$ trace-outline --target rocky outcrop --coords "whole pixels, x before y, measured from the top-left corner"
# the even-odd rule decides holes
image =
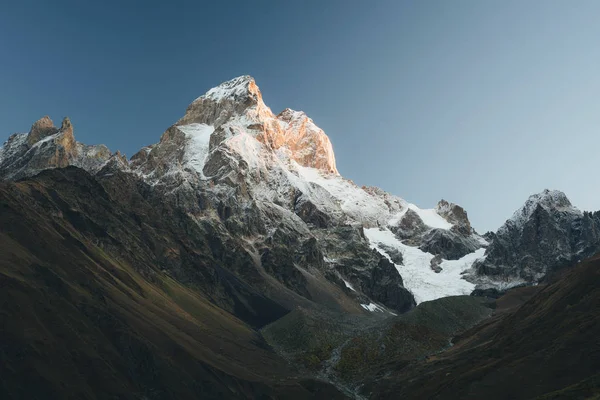
[[[290,152],[290,157],[301,165],[318,169],[327,172],[338,174],[332,145],[326,134],[318,127],[314,123],[305,113],[292,110],[287,108],[277,116],[277,120],[279,121],[284,139],[281,146]]]
[[[481,247],[481,243],[477,239],[472,236],[467,236],[457,233],[452,230],[436,229],[432,229],[422,236],[420,247],[422,251],[441,256],[443,259],[452,260],[458,260],[466,255],[475,251]]]
[[[48,116],[44,116],[39,120],[34,123],[31,128],[27,137],[27,145],[31,146],[43,139],[49,136],[56,134],[58,130],[54,125],[53,121]]]
[[[442,199],[438,203],[435,208],[436,212],[445,219],[453,225],[453,229],[459,233],[463,235],[471,235],[474,231],[467,216],[467,212],[460,206]]]
[[[418,247],[424,252],[429,253],[447,260],[456,260],[482,247],[483,242],[471,227],[466,213],[461,206],[441,200],[435,208],[436,213],[451,224],[450,229],[440,228],[433,228],[425,224],[417,212],[409,208],[400,219],[389,225],[389,229],[405,244]],[[437,267],[433,269],[438,272]]]
[[[331,221],[331,217],[326,213],[321,210],[308,198],[300,193],[296,198],[294,205],[294,212],[305,222],[319,228],[325,228],[329,225]]]
[[[404,286],[402,278],[395,268],[394,264],[390,262],[387,258],[381,257],[376,267],[372,269],[370,284],[366,293],[369,297],[379,303],[383,304],[392,309],[403,313],[412,309],[416,304],[414,297]]]
[[[419,243],[422,236],[429,229],[415,211],[408,209],[402,217],[397,223],[390,225],[390,229],[399,239],[406,240],[411,240],[412,242]]]

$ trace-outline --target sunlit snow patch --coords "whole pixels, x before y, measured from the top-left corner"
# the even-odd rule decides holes
[[[402,244],[391,231],[373,228],[363,230],[372,248],[376,249],[393,262],[387,253],[381,248],[381,244],[398,250],[402,253],[404,265],[394,264],[396,268],[403,278],[404,286],[412,292],[417,303],[432,300],[443,297],[458,295],[469,295],[474,289],[475,285],[463,279],[461,273],[471,268],[474,261],[484,256],[485,251],[484,247],[457,260],[445,260],[440,264],[442,271],[438,274],[431,269],[430,264],[433,255],[422,251],[420,249]]]

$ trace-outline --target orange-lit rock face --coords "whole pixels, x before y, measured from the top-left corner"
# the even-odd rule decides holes
[[[33,124],[28,135],[27,140],[28,145],[31,146],[39,141],[44,138],[52,135],[58,132],[58,129],[54,125],[52,120],[48,116],[44,116]]]
[[[316,126],[312,120],[304,113],[286,109],[277,116],[283,131],[283,145],[290,150],[292,158],[301,165],[316,168],[328,172],[337,174],[335,159],[331,142],[323,130]]]
[[[73,127],[68,117],[64,118],[60,129],[55,127],[51,119],[45,116],[33,124],[29,133],[15,134],[11,136],[4,147],[0,148],[0,179],[18,179],[23,177],[32,176],[43,170],[51,168],[61,168],[73,165],[85,169],[90,172],[96,172],[112,155],[106,146],[100,145],[85,145],[76,141],[74,136]]]
[[[272,112],[263,102],[261,93],[253,78],[245,75],[226,82],[211,90],[194,101],[188,108],[184,117],[178,121],[177,125],[185,125],[195,123],[211,125],[215,127],[215,132],[211,138],[210,145],[211,151],[215,148],[224,140],[233,135],[245,132],[253,136],[271,150],[287,150],[291,159],[303,166],[317,168],[326,172],[338,174],[331,142],[327,136],[306,114],[288,109],[276,116]]]

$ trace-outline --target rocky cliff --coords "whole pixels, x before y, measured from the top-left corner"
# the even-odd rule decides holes
[[[545,190],[542,192],[531,196],[521,208],[517,210],[493,236],[490,245],[486,250],[485,257],[475,262],[473,280],[479,283],[480,289],[491,288],[501,289],[522,284],[531,285],[539,282],[559,269],[589,257],[600,251],[600,213],[582,212],[572,205],[564,193],[553,190]]]

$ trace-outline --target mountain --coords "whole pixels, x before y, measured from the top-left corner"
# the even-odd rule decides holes
[[[483,258],[476,261],[474,265],[474,279],[480,289],[494,288],[503,289],[511,286],[536,284],[564,267],[590,257],[600,251],[600,212],[582,212],[572,205],[564,193],[558,191],[544,190],[543,192],[530,196],[524,205],[494,234]]]
[[[472,227],[464,208],[442,199],[433,209],[423,209],[376,187],[358,186],[339,173],[330,139],[305,113],[287,109],[276,115],[266,105],[253,78],[244,75],[216,86],[192,102],[179,120],[164,132],[157,143],[143,148],[130,159],[101,145],[89,146],[77,142],[68,117],[58,129],[47,116],[35,123],[28,133],[12,135],[0,150],[0,278],[3,283],[0,338],[3,366],[0,390],[3,398],[211,398],[362,398],[376,392],[370,385],[422,359],[447,350],[452,339],[495,319],[497,302],[471,293],[499,295],[508,288],[524,284],[541,286],[561,272],[562,267],[598,251],[597,214],[578,212],[560,192],[545,192],[530,199],[497,233],[481,236]]]
[[[330,308],[348,310],[348,303],[356,311],[373,309],[374,305],[395,312],[405,312],[421,301],[457,294],[469,294],[475,285],[462,279],[460,273],[469,268],[486,243],[471,227],[465,211],[457,205],[442,201],[436,209],[425,210],[374,187],[359,187],[338,173],[330,140],[305,113],[287,109],[276,115],[264,104],[260,91],[252,77],[242,76],[222,84],[192,102],[181,119],[164,133],[158,143],[144,148],[127,161],[118,153],[112,154],[104,147],[65,146],[63,137],[74,143],[73,128],[56,130],[46,118],[35,124],[29,134],[13,135],[4,147],[0,172],[8,180],[34,175],[43,169],[73,165],[83,168],[100,179],[118,171],[146,184],[149,192],[172,203],[198,224],[210,224],[218,233],[216,240],[233,245],[265,274],[260,290],[276,285],[274,292],[280,292],[281,286],[290,291],[276,301],[289,309],[307,299]],[[42,151],[36,151],[41,137],[45,144]],[[47,129],[39,134],[38,125]]]
[[[47,116],[36,122],[27,134],[13,134],[0,150],[0,178],[13,180],[35,175],[42,170],[73,165],[99,177],[119,170],[148,185],[151,192],[172,201],[198,223],[207,223],[217,227],[223,242],[234,242],[247,256],[264,264],[266,273],[303,298],[320,298],[319,303],[344,309],[349,297],[362,308],[373,308],[372,304],[398,312],[404,312],[420,302],[451,295],[477,293],[539,282],[549,273],[600,250],[598,214],[582,213],[572,206],[564,194],[549,190],[533,196],[493,235],[483,238],[472,228],[466,212],[462,207],[442,199],[434,209],[422,209],[400,198],[373,187],[359,187],[339,174],[331,142],[325,133],[303,112],[286,109],[276,116],[264,103],[259,88],[250,76],[242,76],[220,84],[192,102],[181,119],[165,131],[158,143],[143,148],[128,161],[118,152],[112,154],[104,145],[88,146],[75,141],[70,121],[67,117],[59,130]],[[309,246],[315,258],[307,263],[304,254]],[[289,308],[298,302],[280,299]],[[273,265],[289,265],[285,272]]]

